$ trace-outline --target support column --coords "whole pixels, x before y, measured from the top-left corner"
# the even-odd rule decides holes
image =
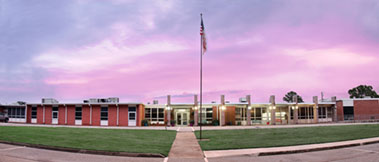
[[[293,106],[288,106],[288,110],[287,114],[288,112],[287,119],[287,124],[291,124],[291,110]]]
[[[198,126],[199,119],[198,112],[198,96],[196,95],[194,95],[194,110],[193,108],[194,112],[194,126]]]
[[[45,124],[45,105],[43,105],[43,124]]]
[[[275,125],[276,123],[276,110],[275,97],[276,96],[272,95],[270,97],[270,107],[269,107],[271,114],[271,125]]]
[[[93,105],[89,104],[90,108],[90,125],[92,125],[92,106]]]
[[[319,110],[318,101],[318,96],[313,96],[313,103],[315,104],[313,108],[313,113],[314,121],[313,119],[314,122],[312,123],[318,123],[318,108]]]
[[[225,124],[225,113],[226,109],[225,104],[225,96],[223,95],[221,95],[221,104],[220,109],[221,107],[220,115],[221,113],[220,122],[220,126],[224,126]]]
[[[65,123],[67,126],[67,106],[68,105],[64,104],[65,108]]]
[[[119,126],[119,106],[120,105],[116,104],[117,108],[117,126]]]
[[[166,108],[167,118],[167,126],[170,126],[171,122],[171,98],[169,94],[167,97],[167,104]]]
[[[298,109],[299,111],[298,102],[297,95],[294,95],[293,98],[293,102],[295,103],[294,110],[294,124],[298,124]]]
[[[333,107],[332,106],[333,116],[332,120],[333,118],[333,122],[337,122],[338,121],[337,117],[337,113],[336,100],[337,100],[336,96],[333,96],[331,99],[332,102],[336,102],[335,103]]]
[[[247,95],[246,98],[248,104],[247,107],[246,114],[247,118],[246,116],[247,124],[248,125],[250,126],[251,124],[251,96],[249,95]]]

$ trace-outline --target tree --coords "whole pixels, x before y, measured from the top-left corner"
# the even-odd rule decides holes
[[[292,91],[288,92],[283,98],[283,101],[290,102],[295,102],[293,100],[293,96],[297,95],[297,97],[297,99],[299,103],[304,102],[301,96],[298,95],[297,94],[296,92]]]
[[[379,96],[375,91],[372,86],[368,85],[360,85],[356,87],[349,90],[348,92],[350,96],[350,98],[366,98],[364,97],[378,98]]]

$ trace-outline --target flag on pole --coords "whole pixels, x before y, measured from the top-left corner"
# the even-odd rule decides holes
[[[204,54],[206,52],[207,48],[207,44],[206,39],[205,30],[202,17],[201,18],[201,25],[200,32],[202,44],[203,53],[201,54]]]

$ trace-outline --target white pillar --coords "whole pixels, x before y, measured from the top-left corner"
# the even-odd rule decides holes
[[[318,96],[313,96],[313,101],[315,105],[314,104],[313,111],[314,109],[313,113],[314,121],[313,119],[314,122],[312,123],[318,123],[318,108],[319,110],[318,103]]]
[[[295,103],[294,116],[294,124],[298,124],[298,111],[299,109],[298,104],[297,95],[294,95],[293,98],[293,102]]]
[[[119,106],[120,105],[116,104],[117,108],[117,126],[119,126]]]
[[[247,124],[247,125],[251,125],[251,96],[249,95],[247,95],[246,98],[248,105],[247,104],[246,114],[247,118],[246,116]]]
[[[171,98],[169,94],[167,97],[167,105],[166,109],[167,115],[167,125],[170,126],[171,122]]]
[[[89,104],[90,108],[90,125],[92,125],[92,106],[93,105]]]
[[[197,126],[198,126],[199,117],[198,114],[198,98],[197,97],[199,96],[195,95],[194,96],[194,108],[195,106],[194,113],[194,125]]]
[[[65,108],[65,123],[67,126],[67,106],[68,105],[64,104]]]
[[[275,97],[276,96],[272,95],[270,97],[270,104],[271,120],[271,125],[275,125],[276,123],[276,110]]]
[[[223,95],[221,95],[221,109],[220,114],[221,112],[220,122],[220,126],[224,126],[226,124],[225,121],[225,113],[226,109],[225,102],[225,96]]]
[[[45,124],[45,105],[41,105],[43,106],[43,124]]]

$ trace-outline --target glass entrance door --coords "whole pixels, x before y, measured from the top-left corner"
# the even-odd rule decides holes
[[[178,112],[176,113],[177,125],[183,125],[181,126],[188,125],[189,121],[189,113],[187,112]]]

